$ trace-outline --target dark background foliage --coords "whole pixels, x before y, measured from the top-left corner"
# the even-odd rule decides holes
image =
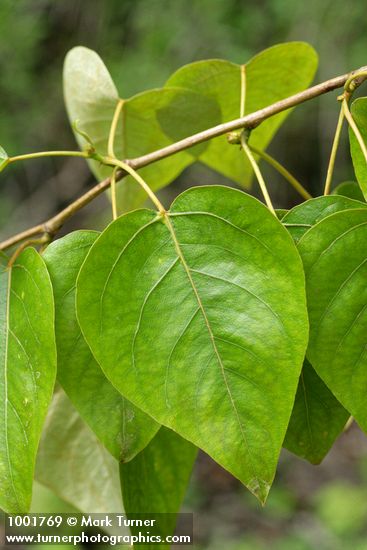
[[[259,51],[278,42],[293,40],[309,41],[320,54],[319,81],[367,64],[366,7],[364,0],[349,2],[338,0],[295,2],[288,0],[259,0],[253,3],[242,0],[79,0],[59,2],[48,0],[1,0],[0,7],[0,144],[12,155],[39,150],[76,148],[67,120],[62,97],[62,67],[65,53],[78,43],[95,49],[105,61],[123,97],[163,84],[168,75],[181,65],[200,59],[220,57],[242,64]],[[205,457],[201,458],[188,496],[187,507],[198,513],[198,538],[202,548],[238,550],[260,550],[270,545],[278,550],[340,549],[367,550],[367,481],[366,442],[356,427],[352,427],[342,438],[321,467],[312,467],[286,453],[282,457],[278,478],[266,509],[262,511],[256,503],[237,483]],[[93,179],[82,159],[47,159],[18,164],[1,173],[0,236],[4,237],[44,219],[72,200],[93,184]],[[321,193],[337,116],[336,92],[298,108],[287,121],[269,151],[294,173],[313,194]],[[101,224],[110,218],[109,202],[102,196],[69,223],[64,230]],[[264,172],[277,207],[288,207],[300,200],[276,174],[264,167]],[[174,184],[173,193],[196,182],[221,183],[223,178],[199,165],[186,170]],[[336,165],[335,184],[353,177],[345,130]]]

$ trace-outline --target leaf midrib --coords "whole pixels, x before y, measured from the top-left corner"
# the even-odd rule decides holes
[[[231,392],[225,372],[225,369],[222,360],[215,342],[215,337],[212,330],[198,291],[193,279],[190,268],[187,263],[182,251],[173,226],[168,214],[165,216],[164,221],[170,232],[180,261],[187,275],[194,293],[205,322],[214,352],[217,358],[230,402],[235,414],[236,418],[242,437],[243,442],[247,450],[253,477],[261,487],[261,483],[255,470],[252,457],[246,435],[243,427],[240,418],[236,405]]]

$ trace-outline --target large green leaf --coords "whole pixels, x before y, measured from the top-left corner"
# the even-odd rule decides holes
[[[239,117],[241,112],[241,101],[244,100],[244,113],[248,114],[300,91],[308,86],[313,79],[317,66],[317,54],[311,46],[302,42],[291,42],[277,45],[263,51],[242,66],[222,60],[214,60],[200,61],[184,66],[171,76],[167,82],[166,86],[179,86],[205,95],[209,99],[214,100],[220,105],[222,123]],[[238,146],[228,145],[226,135],[212,140],[207,148],[200,156],[201,161],[243,186],[248,187],[250,183],[252,172],[250,164]],[[250,142],[259,149],[265,149],[276,131],[289,113],[285,111],[266,120],[252,132]],[[173,112],[168,112],[168,116],[159,116],[162,127],[170,138],[174,140],[183,137],[179,122]],[[195,117],[198,132],[202,123],[200,115]],[[208,119],[208,113],[202,109],[203,116]],[[216,121],[212,118],[210,126],[215,125]],[[242,83],[245,90],[241,93]],[[186,117],[190,117],[189,110]]]
[[[299,248],[304,264],[310,324],[310,338],[307,356],[315,370],[342,404],[352,414],[363,429],[367,431],[367,412],[365,400],[365,390],[367,382],[367,278],[367,210],[364,208],[339,212],[325,218],[308,231],[299,242]]]
[[[303,367],[292,413],[284,442],[284,447],[314,464],[320,463],[326,455],[337,437],[343,429],[347,421],[349,414],[341,405],[315,371],[306,359]]]
[[[86,231],[76,231],[53,243],[47,248],[44,258],[51,276],[54,291],[56,315],[56,337],[58,356],[58,379],[74,405],[83,418],[115,458],[124,462],[130,460],[142,449],[146,446],[160,427],[156,422],[121,396],[121,395],[106,378],[92,354],[82,335],[76,316],[75,307],[75,295],[76,279],[82,264],[91,246],[98,236],[98,232]]]
[[[83,421],[63,391],[59,389],[55,394],[46,421],[40,444],[37,460],[36,477],[38,481],[50,489],[59,497],[81,511],[87,513],[121,513],[123,508],[119,480],[118,463],[105,449],[93,433]]]
[[[360,187],[356,181],[346,181],[339,184],[333,189],[332,194],[335,195],[341,195],[352,199],[361,201],[365,202],[363,194]]]
[[[349,127],[350,148],[356,177],[365,199],[367,200],[367,163],[359,144],[352,129]],[[362,98],[359,98],[354,101],[351,107],[351,112],[355,122],[367,147],[367,97]]]
[[[336,438],[344,428],[348,414],[318,375],[307,360],[305,360],[299,382],[297,393],[284,444],[287,449],[313,463],[320,463],[326,455]],[[308,230],[320,220],[337,211],[349,208],[364,207],[360,202],[339,197],[324,196],[309,200],[297,206],[291,210],[282,218],[282,222],[290,232],[296,242]]]
[[[215,101],[209,100],[194,92],[187,90],[166,88],[147,91],[125,100],[117,128],[114,150],[117,157],[121,159],[139,156],[168,145],[171,141],[162,131],[157,119],[157,114],[164,109],[175,115],[188,133],[193,133],[201,110],[204,114],[199,123],[200,129],[205,129],[213,119],[220,123],[220,111]],[[119,99],[117,90],[107,69],[98,55],[93,51],[83,47],[76,47],[71,50],[66,57],[64,69],[64,92],[66,105],[71,123],[77,119],[79,127],[90,136],[99,153],[106,155],[110,127]],[[192,162],[191,156],[183,152],[143,168],[140,173],[155,191],[174,180],[184,168]],[[131,178],[126,178],[119,185],[120,206],[126,210],[142,203],[146,196]],[[91,167],[98,180],[111,175],[111,169],[91,160]],[[81,147],[85,146],[85,139],[76,132],[76,137]],[[187,117],[187,111],[193,114],[194,120]]]
[[[0,414],[0,508],[9,513],[26,513],[30,507],[35,459],[42,428],[48,405],[51,400],[56,371],[56,352],[54,332],[54,307],[51,283],[45,264],[35,249],[29,248],[20,255],[11,270],[0,264]]]
[[[197,449],[190,443],[169,429],[162,427],[154,438],[146,448],[130,462],[121,465],[120,470],[124,506],[127,514],[146,514],[148,519],[153,514],[161,514],[158,519],[159,528],[163,536],[173,535],[176,524],[176,515],[179,511],[184,497],[197,453]],[[167,545],[138,545],[133,548],[153,549],[167,548]],[[139,528],[132,527],[131,534],[138,534]]]
[[[314,225],[326,217],[338,211],[357,208],[358,209],[366,207],[366,204],[340,195],[329,195],[315,198],[304,202],[290,210],[282,219],[282,222],[287,228],[296,242]]]
[[[179,196],[164,219],[151,210],[135,211],[114,221],[101,235],[91,249],[80,272],[77,284],[77,311],[82,330],[95,356],[108,377],[121,393],[161,423],[171,428],[200,447],[251,489],[264,502],[271,485],[292,407],[307,342],[308,328],[302,265],[293,241],[281,224],[259,201],[239,191],[219,186],[193,188]]]

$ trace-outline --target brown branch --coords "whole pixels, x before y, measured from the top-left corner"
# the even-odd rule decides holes
[[[268,118],[304,102],[339,88],[343,86],[353,74],[362,71],[360,69],[323,82],[243,117],[224,123],[190,136],[161,149],[133,159],[123,161],[136,170],[196,145],[232,131],[245,128],[252,129]],[[109,187],[111,182],[110,177],[99,183],[64,209],[44,223],[35,226],[12,237],[0,243],[0,250],[4,250],[35,235],[47,234],[53,237],[66,221]],[[128,174],[122,170],[117,173],[116,180],[120,180]],[[363,80],[360,76],[356,81],[356,85],[361,84]]]

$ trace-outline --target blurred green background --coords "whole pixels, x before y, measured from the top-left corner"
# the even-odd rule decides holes
[[[70,1],[30,0],[0,0],[0,144],[12,155],[39,150],[76,148],[68,123],[62,99],[62,67],[65,54],[73,46],[81,44],[96,50],[109,68],[123,97],[163,84],[170,73],[182,65],[200,59],[219,57],[242,63],[259,51],[278,42],[293,40],[309,41],[321,55],[317,82],[367,64],[366,4],[364,0],[349,2],[338,0],[296,2],[289,0],[259,0],[255,2],[240,0],[76,0]],[[201,456],[192,481],[185,508],[196,513],[197,548],[215,550],[263,550],[270,547],[276,550],[367,550],[367,442],[355,425],[340,440],[322,466],[311,466],[287,453],[282,454],[277,480],[265,510],[234,480],[206,457]],[[83,161],[76,159],[46,159],[17,164],[1,174],[0,214],[0,238],[5,237],[30,225],[44,220],[92,185],[93,179]],[[297,176],[313,195],[321,193],[338,112],[337,93],[333,93],[299,107],[290,117],[268,150]],[[99,226],[111,217],[107,197],[101,197],[66,225],[64,232],[77,227]],[[222,183],[224,178],[206,168],[196,166],[186,170],[166,193],[170,197],[186,186],[201,183]],[[276,207],[290,207],[300,200],[281,178],[265,167],[264,171]],[[353,177],[347,141],[346,130],[338,154],[334,184]],[[36,490],[36,508],[52,511],[52,497]]]

